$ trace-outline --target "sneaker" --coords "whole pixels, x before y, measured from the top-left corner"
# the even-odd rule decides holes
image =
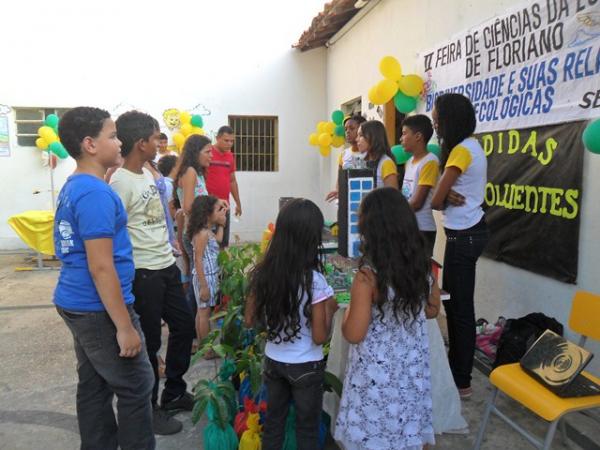
[[[185,392],[185,393],[178,397],[174,399],[167,402],[161,402],[161,408],[166,411],[170,413],[181,411],[192,411],[195,403],[193,396],[189,392]]]
[[[470,399],[473,393],[471,386],[466,388],[458,388],[459,395],[461,399],[461,400],[465,400]]]
[[[153,410],[153,430],[154,434],[159,435],[170,435],[175,434],[181,431],[183,427],[181,422],[168,415],[166,411],[161,408],[155,407]]]

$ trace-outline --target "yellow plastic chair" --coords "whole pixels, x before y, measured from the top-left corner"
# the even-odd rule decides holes
[[[482,423],[479,430],[474,449],[479,450],[481,445],[490,414],[494,413],[522,435],[536,448],[545,450],[549,449],[559,422],[564,435],[564,421],[560,421],[567,413],[600,407],[600,395],[571,398],[562,398],[554,394],[521,369],[519,362],[501,366],[493,370],[490,376],[490,381],[493,386],[493,391],[485,411]],[[573,298],[569,321],[569,327],[581,335],[579,345],[584,347],[587,337],[600,341],[600,295],[582,291],[577,291]],[[530,433],[509,418],[496,407],[495,403],[500,391],[527,408],[541,418],[550,423],[543,441]],[[583,375],[600,385],[600,379],[584,371]]]

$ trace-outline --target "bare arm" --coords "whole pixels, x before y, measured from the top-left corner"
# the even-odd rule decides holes
[[[120,357],[135,357],[141,350],[142,343],[139,335],[132,323],[122,295],[120,282],[113,262],[113,241],[109,237],[84,241],[88,262],[89,270],[101,300],[117,330],[116,336],[120,349]]]
[[[336,199],[338,198],[339,188],[339,167],[338,169],[338,177],[336,181],[336,185],[335,190],[329,192],[326,197],[325,200],[329,202],[331,202]]]
[[[218,225],[216,229],[215,236],[216,239],[218,243],[221,243],[223,239],[224,235],[224,227],[220,225]]]
[[[424,204],[431,187],[426,185],[419,185],[410,199],[409,204],[412,210],[416,212],[422,208]]]
[[[371,318],[371,308],[376,289],[375,284],[375,278],[372,272],[367,269],[361,269],[355,276],[351,289],[351,300],[343,320],[342,328],[342,332],[346,340],[351,343],[356,344],[362,341],[367,333]]]
[[[430,295],[427,301],[425,308],[425,314],[427,319],[435,318],[438,314],[440,309],[441,304],[440,295],[440,291],[437,280],[434,279],[433,282]]]
[[[460,169],[454,166],[449,167],[446,167],[440,180],[435,190],[434,191],[431,203],[432,209],[439,210],[444,210],[446,200],[451,190],[461,173]]]
[[[181,186],[183,190],[183,201],[182,208],[187,216],[190,214],[192,205],[195,197],[195,192],[197,181],[197,173],[193,168],[189,167],[181,178]]]
[[[388,175],[383,181],[384,186],[387,187],[392,187],[396,189],[399,189],[398,177],[396,173],[395,173]]]
[[[203,255],[207,245],[208,244],[209,234],[208,230],[203,230],[195,234],[193,241],[194,255],[194,260],[197,276],[201,290],[200,294],[201,298],[200,300],[206,300],[209,295],[208,284],[205,277],[203,267]]]
[[[241,216],[242,214],[242,208],[240,199],[239,194],[239,190],[237,182],[235,175],[235,172],[232,172],[230,176],[230,189],[233,197],[236,204],[235,213],[236,216]]]

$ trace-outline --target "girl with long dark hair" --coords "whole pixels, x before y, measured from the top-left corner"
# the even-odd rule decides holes
[[[372,120],[364,122],[360,125],[357,136],[357,142],[358,150],[362,153],[366,153],[365,161],[376,170],[376,187],[388,187],[399,188],[396,163],[390,149],[384,124],[379,121]]]
[[[184,214],[184,226],[181,235],[180,246],[182,250],[184,267],[182,271],[182,279],[184,283],[189,282],[194,263],[192,246],[186,230],[194,199],[198,196],[208,196],[205,179],[206,171],[210,164],[211,158],[211,142],[209,138],[199,135],[191,135],[186,140],[183,149],[179,167],[173,183],[175,188],[174,193],[175,200],[179,201]],[[189,293],[190,306],[195,316],[197,306],[194,292],[190,284]]]
[[[469,99],[463,95],[450,93],[441,95],[436,99],[432,115],[434,127],[442,146],[441,166],[443,173],[432,197],[431,204],[433,209],[442,210],[446,235],[446,246],[444,258],[443,287],[450,295],[450,300],[444,302],[448,326],[449,348],[448,358],[454,379],[462,399],[472,396],[471,381],[476,335],[475,326],[474,297],[476,263],[488,240],[488,232],[482,207],[487,176],[487,161],[481,145],[473,136],[476,126],[476,118],[474,109]]]
[[[277,217],[274,234],[263,258],[251,272],[248,298],[245,311],[245,322],[250,327],[256,320],[265,327],[267,332],[267,342],[265,350],[265,380],[269,402],[264,427],[263,450],[280,450],[283,445],[286,419],[291,399],[294,400],[296,412],[296,433],[298,450],[313,450],[318,448],[319,423],[321,417],[325,363],[322,346],[328,338],[333,314],[337,308],[332,289],[327,283],[323,274],[321,255],[321,238],[324,222],[323,214],[312,201],[304,199],[294,199],[284,206]]]
[[[434,443],[427,328],[426,317],[435,317],[439,308],[439,288],[430,275],[430,261],[426,254],[424,240],[419,232],[415,216],[408,203],[398,189],[382,188],[370,192],[362,202],[359,213],[359,230],[362,240],[359,267],[351,289],[351,301],[342,323],[343,336],[351,343],[342,397],[334,437],[345,445],[346,450],[379,448],[386,449],[421,449],[425,444]]]
[[[199,340],[207,336],[210,330],[209,321],[211,310],[217,304],[219,289],[219,279],[220,271],[218,262],[219,244],[222,239],[226,219],[227,205],[222,201],[213,196],[199,196],[194,199],[187,229],[187,239],[192,242],[192,253],[194,262],[192,272],[192,284],[197,305],[196,322],[196,332]]]

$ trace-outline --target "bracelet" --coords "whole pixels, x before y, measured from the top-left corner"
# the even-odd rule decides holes
[[[181,282],[184,283],[189,282],[190,280],[190,275],[181,273]]]

